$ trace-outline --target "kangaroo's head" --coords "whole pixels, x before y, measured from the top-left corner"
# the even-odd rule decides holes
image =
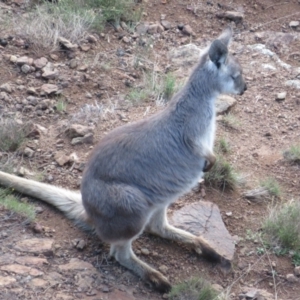
[[[211,62],[211,67],[213,71],[216,80],[217,80],[220,91],[220,93],[238,94],[241,95],[247,90],[247,86],[242,76],[242,69],[237,59],[228,53],[228,46],[232,37],[232,29],[229,27],[215,40],[211,44],[208,51],[208,56]]]

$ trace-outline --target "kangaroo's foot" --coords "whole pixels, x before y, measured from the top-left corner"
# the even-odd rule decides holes
[[[133,253],[131,245],[131,241],[127,241],[125,242],[111,245],[110,255],[115,257],[115,258],[120,264],[134,272],[136,274],[140,276],[143,280],[147,282],[151,285],[157,290],[162,293],[168,293],[171,289],[171,285],[168,280],[165,276],[142,261]]]

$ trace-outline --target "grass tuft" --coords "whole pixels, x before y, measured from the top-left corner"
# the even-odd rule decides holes
[[[16,120],[8,118],[1,118],[0,121],[0,151],[6,152],[7,151],[16,151],[19,147],[25,140],[27,135],[29,134],[31,126],[32,125],[28,123],[26,124],[21,124],[16,121]]]
[[[214,290],[208,282],[201,278],[198,278],[194,277],[182,283],[173,286],[171,291],[169,294],[169,299],[174,300],[213,300],[217,298],[218,294],[216,290]]]
[[[294,251],[294,261],[299,262],[300,252],[300,201],[295,201],[295,200],[284,204],[278,205],[270,209],[269,214],[263,225],[264,237],[269,244],[275,248],[283,249],[286,251]]]
[[[223,137],[219,139],[216,146],[216,150],[218,153],[227,154],[231,152],[229,151],[231,151],[229,142]]]
[[[297,164],[300,164],[300,144],[296,145],[294,145],[289,148],[291,149],[286,150],[283,154],[284,158],[288,160],[289,162]]]
[[[1,189],[0,187],[0,206],[2,206],[6,209],[21,215],[27,218],[32,221],[35,217],[35,209],[33,205],[26,203],[20,202],[16,197],[12,195],[8,189]]]
[[[67,103],[63,100],[59,99],[57,102],[55,107],[57,112],[65,112],[67,107]]]
[[[229,114],[224,115],[222,119],[223,124],[227,127],[233,129],[237,129],[239,128],[241,124],[239,119],[234,115],[231,113],[227,113]]]
[[[270,177],[265,180],[261,181],[260,184],[262,187],[266,188],[270,195],[270,196],[274,196],[278,198],[280,198],[282,194],[282,192],[281,188],[279,184],[275,179]]]
[[[205,174],[204,179],[205,177],[205,182],[211,186],[218,188],[222,190],[235,190],[238,184],[238,176],[229,162],[225,160],[225,158],[221,156],[218,156],[215,164],[211,170]]]

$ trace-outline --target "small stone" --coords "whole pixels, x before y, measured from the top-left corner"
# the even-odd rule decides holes
[[[62,47],[67,49],[70,50],[74,50],[78,47],[77,45],[72,43],[68,40],[62,37],[58,37],[58,41]]]
[[[289,24],[290,27],[292,28],[296,28],[300,25],[299,21],[291,21]]]
[[[35,223],[32,228],[33,232],[38,233],[42,233],[43,232],[43,228],[39,223]]]
[[[34,152],[31,148],[27,147],[26,147],[23,152],[25,156],[30,158],[33,157],[34,153]]]
[[[63,271],[74,270],[79,270],[77,271],[84,270],[94,270],[95,268],[90,263],[80,260],[76,258],[71,258],[70,262],[64,265],[62,265],[58,266],[59,270]]]
[[[79,137],[81,137],[87,134],[92,132],[92,128],[87,126],[85,126],[78,124],[72,124],[65,132],[70,138]]]
[[[162,33],[164,31],[164,27],[161,24],[157,23],[155,24],[149,25],[147,32],[150,34]]]
[[[291,283],[293,283],[298,282],[298,278],[293,274],[287,274],[286,277],[287,281]]]
[[[151,253],[150,252],[147,248],[143,248],[142,247],[141,252],[143,255],[147,256]]]
[[[127,44],[131,43],[130,42],[130,38],[126,36],[125,35],[122,39],[123,42]]]
[[[83,72],[87,71],[88,67],[87,65],[81,65],[77,68],[79,72],[80,71]]]
[[[236,99],[230,96],[226,95],[222,95],[218,97],[215,104],[216,108],[216,114],[219,115],[224,114],[228,112],[236,105],[237,101]]]
[[[223,292],[224,290],[224,289],[221,285],[214,283],[216,284],[212,284],[212,288],[218,292],[219,293]]]
[[[195,34],[193,30],[190,25],[186,24],[188,25],[184,25],[182,29],[182,32],[187,35],[190,36],[195,36]]]
[[[53,243],[53,239],[52,239],[51,239],[31,238],[33,239],[28,239],[22,240],[16,243],[14,246],[15,249],[22,252],[26,252],[40,254],[49,254],[53,253],[52,248]]]
[[[36,214],[40,214],[44,212],[44,210],[41,206],[37,206],[36,208],[35,206],[35,210]]]
[[[91,49],[90,45],[86,44],[82,44],[81,43],[80,48],[83,52],[87,52]]]
[[[168,270],[168,267],[165,265],[161,265],[160,267],[159,265],[159,269],[158,267],[159,271],[161,271],[163,274],[167,274]]]
[[[72,59],[69,63],[69,67],[72,69],[73,69],[77,68],[78,64],[78,61],[76,59]]]
[[[149,28],[149,24],[147,23],[141,23],[136,26],[136,30],[137,34],[142,35],[146,34]]]
[[[298,267],[295,267],[294,272],[296,276],[300,276],[300,266],[296,266]]]
[[[11,265],[7,265],[0,267],[0,270],[21,275],[29,275],[34,277],[43,275],[44,274],[43,272],[31,267],[24,266],[17,264],[13,264]]]
[[[44,70],[42,74],[42,76],[44,79],[48,79],[48,80],[57,78],[58,74],[58,71],[56,69],[52,70],[47,68],[47,69]]]
[[[232,212],[231,211],[229,212],[224,213],[227,215],[225,216],[232,216]]]
[[[161,20],[161,25],[166,29],[164,30],[168,30],[172,28],[172,26],[171,22],[170,22],[166,20]]]
[[[219,18],[222,18],[230,20],[239,23],[237,22],[241,22],[243,20],[244,16],[242,13],[234,11],[225,11],[227,12],[218,13],[215,15]]]
[[[87,36],[87,38],[88,42],[93,43],[97,43],[97,39],[93,34],[92,36],[91,34]]]
[[[287,93],[286,91],[282,92],[281,92],[276,95],[276,101],[282,101],[286,99]]]
[[[41,69],[47,65],[48,61],[48,59],[44,57],[42,57],[33,61],[33,65],[38,69]]]
[[[89,133],[87,134],[82,137],[77,137],[72,139],[71,143],[72,145],[87,144],[92,144],[93,142],[93,137],[94,137],[93,133]]]
[[[12,86],[8,83],[5,83],[0,86],[0,90],[5,92],[9,93],[9,94],[13,92]]]
[[[0,99],[4,101],[9,103],[10,101],[11,103],[11,100],[9,96],[6,92],[0,92]]]
[[[59,166],[63,166],[69,162],[69,156],[65,155],[67,154],[61,153],[56,153],[56,155],[54,157],[55,161],[57,162]]]
[[[31,67],[29,65],[25,64],[23,66],[22,64],[21,71],[25,74],[29,74],[27,73],[31,72]]]
[[[17,58],[16,63],[17,65],[21,66],[25,64],[31,66],[33,63],[33,59],[26,56],[22,56],[22,57]]]
[[[16,57],[18,56],[12,55],[11,55],[9,59],[11,63],[16,63],[18,58]]]
[[[41,91],[48,95],[58,92],[58,86],[53,84],[45,84],[41,86]]]

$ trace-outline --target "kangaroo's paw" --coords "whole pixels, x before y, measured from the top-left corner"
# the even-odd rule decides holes
[[[150,271],[145,274],[145,281],[149,282],[156,290],[162,293],[168,293],[171,289],[172,287],[167,278],[157,271]]]
[[[203,170],[203,172],[208,172],[214,165],[216,161],[216,158],[214,154],[213,153],[207,157],[206,156],[207,161],[206,159],[206,164]]]

